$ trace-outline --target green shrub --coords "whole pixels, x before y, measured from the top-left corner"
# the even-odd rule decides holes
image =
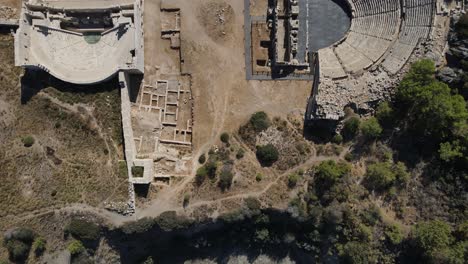
[[[263,175],[261,173],[257,173],[255,180],[258,182],[259,182],[263,179]]]
[[[140,178],[143,177],[144,173],[144,167],[140,166],[132,166],[131,170],[133,178],[134,177]]]
[[[218,166],[217,162],[213,160],[212,160],[205,164],[205,166],[207,173],[208,177],[211,177],[209,178],[213,179],[215,178]]]
[[[358,242],[356,241],[345,243],[342,254],[344,263],[356,264],[377,263],[377,259],[375,255],[374,251],[371,246],[367,243]]]
[[[380,124],[385,127],[389,127],[393,124],[394,120],[394,112],[389,103],[389,102],[384,101],[386,102],[382,102],[377,108],[376,113],[376,117]]]
[[[229,189],[231,187],[233,178],[233,174],[230,170],[224,169],[223,169],[220,175],[220,180],[219,178],[218,186],[223,190]]]
[[[332,142],[336,144],[341,144],[343,141],[343,136],[341,134],[337,134],[332,138]]]
[[[329,188],[331,186],[340,178],[347,174],[351,169],[350,165],[346,163],[340,162],[342,163],[337,163],[333,160],[327,160],[329,161],[324,161],[319,164],[316,168],[315,173],[316,180],[318,181],[319,185],[321,185],[325,188]]]
[[[159,227],[163,230],[167,232],[174,230],[186,228],[190,226],[191,222],[190,220],[183,216],[178,216],[176,212],[174,211],[167,211],[162,213],[161,213],[155,220]]]
[[[119,177],[126,179],[128,178],[128,171],[127,164],[125,160],[121,160],[118,162],[119,170]]]
[[[36,255],[40,255],[45,251],[46,247],[46,240],[44,238],[40,237],[39,237],[35,239],[33,245],[33,249]]]
[[[73,237],[82,241],[95,241],[99,239],[100,237],[100,227],[94,223],[86,220],[78,219],[74,218],[76,219],[72,219],[70,223],[66,226],[65,232],[72,235]]]
[[[368,166],[365,176],[365,185],[370,189],[381,190],[385,190],[392,186],[396,181],[403,183],[407,182],[409,178],[409,174],[406,167],[403,163],[399,162],[397,164],[393,164],[389,162],[377,162]]]
[[[393,224],[393,225],[386,226],[384,231],[386,238],[391,244],[396,245],[400,244],[403,241],[404,237],[404,236],[401,230],[398,225]]]
[[[279,153],[277,149],[274,145],[270,144],[265,145],[257,147],[256,156],[261,165],[266,167],[270,166],[275,162],[277,161],[279,157]]]
[[[200,164],[204,164],[206,162],[206,158],[205,154],[202,154],[202,156],[201,154],[198,160],[198,161]]]
[[[461,35],[462,37],[467,38],[468,36],[468,14],[463,14],[457,23],[455,27],[457,33]]]
[[[353,116],[345,120],[343,130],[343,134],[346,139],[349,140],[353,138],[358,134],[361,121],[360,121],[359,117],[355,116]]]
[[[238,159],[242,159],[243,158],[245,154],[245,150],[243,148],[239,148],[236,154],[236,158]]]
[[[375,117],[372,117],[362,122],[361,127],[361,131],[362,133],[366,138],[373,139],[380,137],[381,134],[383,130],[379,123]]]
[[[154,225],[155,223],[155,219],[147,217],[145,217],[135,221],[125,222],[122,226],[122,228],[121,228],[124,233],[128,235],[133,234],[140,234],[146,232],[151,229]]]
[[[423,222],[417,223],[414,229],[412,234],[413,238],[417,245],[421,250],[423,254],[430,257],[438,251],[442,250],[448,247],[451,243],[453,239],[450,226],[446,223],[442,221],[438,220]]]
[[[190,200],[190,196],[189,194],[185,194],[184,196],[183,203],[183,207],[187,207],[189,204]]]
[[[351,162],[353,159],[354,161],[354,156],[351,152],[347,152],[349,153],[346,153],[344,157],[346,161]]]
[[[206,166],[201,166],[203,167],[198,168],[195,177],[195,181],[198,186],[201,186],[205,180],[207,176],[207,171],[205,167]]]
[[[13,239],[6,242],[5,243],[5,247],[7,248],[10,258],[13,260],[19,261],[27,259],[29,254],[30,249],[30,245],[29,245],[22,241]]]
[[[82,242],[77,240],[73,240],[68,246],[67,249],[70,253],[72,256],[76,256],[84,252],[85,251],[85,247],[83,246]]]
[[[252,115],[249,122],[257,133],[266,130],[271,124],[271,123],[266,113],[262,111],[258,112],[257,112]]]
[[[35,142],[35,141],[34,137],[30,136],[26,136],[22,138],[22,142],[25,147],[31,147]]]
[[[297,184],[297,183],[300,179],[300,176],[298,174],[294,173],[292,174],[290,174],[288,178],[288,185],[290,188],[294,188]]]
[[[229,135],[227,132],[225,132],[221,134],[220,139],[223,143],[229,143],[230,136]]]

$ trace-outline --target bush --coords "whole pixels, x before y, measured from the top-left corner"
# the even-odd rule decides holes
[[[6,242],[5,243],[5,247],[7,248],[10,258],[13,260],[19,261],[27,259],[29,254],[30,249],[30,245],[29,245],[22,241],[13,239]]]
[[[220,139],[223,143],[229,143],[230,136],[229,135],[227,132],[225,132],[221,134]]]
[[[249,121],[256,133],[261,132],[267,129],[271,124],[271,123],[266,113],[262,111],[254,113],[251,117]]]
[[[222,170],[218,184],[218,185],[223,191],[231,187],[233,178],[233,174],[230,170],[224,169]]]
[[[370,189],[381,190],[379,191],[385,190],[390,187],[398,180],[398,182],[403,183],[407,182],[409,178],[409,174],[406,167],[403,163],[399,162],[396,164],[392,164],[389,162],[377,162],[379,163],[370,164],[367,169],[365,176],[366,186]]]
[[[380,124],[385,127],[389,127],[393,124],[394,120],[394,115],[393,110],[390,105],[389,102],[382,102],[377,108],[376,113],[376,117]]]
[[[35,143],[35,139],[31,136],[26,136],[22,138],[22,143],[23,143],[25,147],[30,147]]]
[[[128,178],[128,171],[127,164],[125,160],[121,160],[118,162],[119,170],[119,177],[126,179]]]
[[[387,162],[378,162],[380,163],[375,163],[368,166],[365,176],[366,182],[367,187],[371,189],[382,190],[386,189],[392,185],[396,179],[396,175],[392,171],[391,163]]]
[[[215,178],[218,166],[218,165],[215,160],[210,160],[205,166],[207,172],[208,178],[209,176],[212,180],[213,179]]]
[[[85,247],[83,246],[82,242],[77,240],[73,240],[68,246],[67,249],[70,253],[72,256],[76,256],[84,252],[85,251]]]
[[[244,157],[245,153],[244,149],[243,148],[239,148],[236,154],[236,158],[238,159],[242,159]]]
[[[46,240],[44,238],[40,237],[39,237],[35,239],[33,245],[33,249],[36,255],[40,255],[45,251],[46,247]]]
[[[206,158],[205,154],[202,154],[202,156],[201,154],[198,160],[198,161],[200,164],[204,164],[206,162]]]
[[[343,257],[344,263],[354,263],[358,264],[369,263],[377,263],[377,260],[374,251],[370,245],[366,243],[356,242],[358,241],[354,241],[352,242],[348,242],[348,243],[344,245],[343,252]]]
[[[122,225],[122,228],[121,228],[124,233],[128,235],[133,234],[140,234],[146,232],[151,229],[154,225],[156,221],[152,218],[146,217],[134,221],[126,222]]]
[[[297,183],[300,179],[300,176],[298,174],[294,173],[292,174],[290,174],[288,178],[288,185],[290,188],[294,188],[297,184]]]
[[[366,138],[373,139],[378,138],[381,134],[383,130],[382,128],[375,117],[372,117],[362,122],[361,126],[361,130],[363,134]]]
[[[449,225],[443,221],[435,220],[436,221],[422,222],[418,223],[415,227],[413,231],[413,238],[419,248],[426,257],[431,257],[439,251],[445,249],[449,246],[453,239],[451,233],[451,229]]]
[[[337,163],[333,160],[327,160],[329,161],[324,161],[320,163],[317,167],[315,171],[315,175],[316,179],[320,185],[327,189],[335,183],[338,179],[342,177],[346,174],[351,170],[349,164],[345,163]]]
[[[343,141],[343,136],[340,134],[336,134],[332,139],[331,141],[336,144],[341,144]]]
[[[197,170],[195,177],[195,181],[198,186],[201,186],[205,180],[207,176],[207,171],[204,165]]]
[[[404,237],[400,228],[396,225],[389,225],[388,227],[387,225],[384,232],[387,240],[393,245],[397,245],[401,243],[403,241]]]
[[[143,177],[144,173],[144,167],[140,166],[132,166],[131,170],[132,174],[133,177],[137,177],[139,178]]]
[[[66,233],[71,234],[73,237],[82,241],[95,241],[99,239],[100,237],[100,227],[92,222],[80,219],[72,219],[65,229]]]
[[[189,194],[185,194],[184,196],[183,203],[183,207],[187,207],[189,204],[190,200],[190,196]]]
[[[191,222],[190,220],[183,216],[178,216],[176,212],[174,211],[168,211],[161,213],[155,220],[159,227],[163,230],[167,232],[174,230],[186,228],[190,226]]]
[[[360,125],[360,121],[359,117],[355,116],[353,116],[345,120],[343,129],[342,133],[343,132],[344,137],[348,140],[352,139],[358,134]]]
[[[258,160],[262,166],[266,166],[266,167],[270,166],[275,162],[277,161],[279,157],[279,153],[276,147],[271,144],[267,144],[267,145],[257,147],[256,155]]]
[[[257,173],[255,180],[258,182],[259,182],[263,179],[263,175],[261,173]]]
[[[457,23],[455,27],[457,33],[461,35],[462,37],[467,38],[468,36],[468,14],[463,14],[460,19]]]

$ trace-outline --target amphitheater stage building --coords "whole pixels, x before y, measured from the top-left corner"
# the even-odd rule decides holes
[[[15,65],[30,69],[40,69],[63,81],[78,84],[92,84],[104,81],[114,76],[117,72],[122,71],[130,73],[143,73],[144,68],[142,20],[142,0],[25,0],[22,5],[21,16],[18,29],[15,36]]]

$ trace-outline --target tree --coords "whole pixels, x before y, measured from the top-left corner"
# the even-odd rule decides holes
[[[463,37],[468,37],[468,14],[463,14],[457,23],[455,27],[456,30],[458,34],[459,34]]]
[[[328,160],[322,162],[316,167],[315,174],[316,179],[318,183],[317,185],[324,189],[328,189],[340,178],[350,171],[350,167],[349,164],[343,162],[337,163],[333,160]]]
[[[419,222],[415,227],[412,234],[414,240],[416,244],[421,251],[424,256],[431,258],[435,256],[437,252],[446,249],[450,245],[453,240],[451,233],[451,229],[449,225],[443,221],[437,220],[432,221],[424,222]]]
[[[265,145],[257,147],[256,155],[258,160],[261,164],[263,166],[268,167],[270,166],[279,159],[279,153],[277,149],[274,145],[270,144]]]
[[[233,178],[233,174],[230,170],[226,169],[223,169],[220,175],[220,179],[219,180],[218,185],[223,191],[231,187]]]
[[[298,180],[299,182],[300,176],[298,174],[294,173],[293,173],[289,175],[288,180],[288,185],[290,188],[294,188],[297,184]]]
[[[5,245],[9,253],[9,255],[12,260],[16,260],[19,261],[27,259],[29,254],[30,249],[30,245],[27,244],[22,241],[18,240],[11,240],[7,242],[5,242]]]
[[[397,245],[401,243],[403,241],[404,237],[401,230],[398,225],[392,224],[393,225],[386,226],[385,229],[384,233],[389,242],[393,245]]]
[[[195,181],[198,186],[201,186],[205,180],[207,175],[207,171],[205,167],[206,166],[201,166],[203,167],[198,168],[195,177]]]
[[[223,143],[229,143],[230,136],[229,135],[227,132],[225,132],[221,134],[220,139]]]
[[[392,108],[389,103],[390,102],[385,101],[378,105],[376,112],[376,117],[381,125],[385,127],[389,127],[394,121],[394,112]]]
[[[355,137],[359,131],[360,124],[360,120],[359,117],[355,116],[351,116],[351,117],[345,120],[343,130],[343,134],[346,139],[349,140]]]
[[[266,130],[271,124],[271,123],[266,113],[262,111],[258,112],[257,112],[252,115],[249,122],[257,133]]]
[[[367,169],[365,176],[366,184],[368,188],[373,189],[379,190],[383,190],[389,187],[394,183],[396,179],[396,175],[392,169],[392,164],[388,162],[377,162],[379,163],[370,164]]]
[[[95,241],[99,239],[100,237],[100,227],[92,222],[85,220],[79,219],[74,219],[70,220],[72,221],[67,225],[65,232],[71,234],[73,237],[82,241]]]
[[[342,256],[343,256],[344,263],[357,264],[376,263],[377,261],[374,251],[370,245],[366,243],[356,242],[358,241],[351,241],[353,242],[349,242],[344,245],[343,252]]]
[[[375,117],[372,117],[362,122],[361,126],[361,130],[363,134],[366,138],[373,139],[378,138],[381,134],[383,130],[379,123]]]
[[[218,166],[217,162],[215,160],[211,160],[206,164],[205,165],[206,170],[208,177],[210,177],[212,180],[216,175],[216,174]]]
[[[201,154],[198,160],[200,164],[204,164],[206,162],[206,158],[205,154]]]

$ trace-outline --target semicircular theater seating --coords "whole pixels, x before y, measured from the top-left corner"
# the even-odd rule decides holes
[[[330,78],[343,78],[351,74],[358,73],[382,62],[383,68],[392,74],[397,73],[404,65],[421,39],[426,39],[430,31],[435,10],[435,0],[391,0],[348,0],[352,13],[352,21],[350,30],[344,38],[333,46],[319,50],[320,66],[322,76]]]
[[[82,34],[44,26],[36,26],[31,38],[36,44],[31,53],[35,60],[42,63],[38,66],[48,72],[55,77],[68,82],[80,84],[90,84],[103,81],[111,77],[127,63],[132,63],[132,55],[128,52],[134,41],[134,34],[130,32],[132,29],[125,29],[118,27],[103,33],[98,42],[93,44],[87,42]]]

